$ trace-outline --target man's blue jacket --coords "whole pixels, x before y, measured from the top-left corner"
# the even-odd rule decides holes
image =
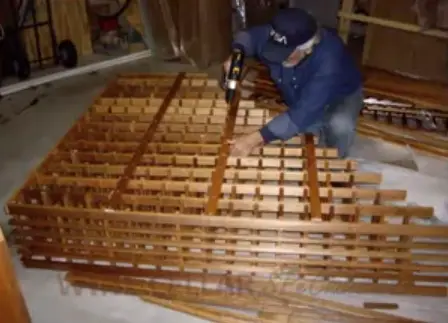
[[[270,74],[280,91],[286,104],[290,107],[286,112],[274,118],[260,130],[266,144],[274,140],[287,140],[300,133],[304,132],[323,118],[325,108],[339,103],[346,97],[362,87],[362,77],[353,58],[346,49],[344,44],[337,34],[325,29],[320,30],[321,39],[311,54],[295,67],[287,68],[280,64],[270,62],[263,57],[263,48],[269,38],[270,25],[262,25],[240,32],[234,39],[234,46],[240,45],[244,48],[246,56],[258,58],[261,62],[269,68]]]

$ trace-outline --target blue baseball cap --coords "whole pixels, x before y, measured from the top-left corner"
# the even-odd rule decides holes
[[[275,63],[282,63],[290,56],[295,49],[303,47],[305,49],[311,46],[318,29],[318,24],[314,17],[302,9],[296,8],[290,8],[288,9],[284,9],[278,12],[271,21],[271,28],[269,38],[262,50],[262,56],[268,60]]]

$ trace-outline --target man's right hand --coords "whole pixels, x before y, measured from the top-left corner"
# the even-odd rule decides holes
[[[226,90],[227,83],[227,79],[226,79],[230,69],[231,61],[231,56],[229,56],[222,64],[222,73],[220,85],[223,90]]]
[[[223,70],[226,75],[228,74],[230,69],[231,63],[231,56],[229,56],[223,63]]]

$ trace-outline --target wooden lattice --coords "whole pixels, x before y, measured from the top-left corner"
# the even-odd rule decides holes
[[[208,79],[206,74],[181,74],[175,75],[123,75],[111,84],[33,173],[23,186],[6,204],[24,265],[33,267],[50,268],[207,282],[225,281],[230,284],[242,278],[261,282],[290,280],[289,289],[311,286],[320,290],[438,295],[446,295],[448,235],[448,227],[421,225],[418,221],[432,218],[432,207],[405,205],[406,191],[379,189],[381,174],[358,171],[356,161],[338,159],[335,149],[316,148],[312,137],[295,138],[287,142],[277,142],[253,152],[248,158],[229,157],[228,138],[257,129],[271,118],[269,110],[257,108],[253,100],[237,100],[230,106],[226,105],[217,81]]]

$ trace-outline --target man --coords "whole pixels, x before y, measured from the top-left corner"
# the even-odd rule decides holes
[[[362,86],[362,77],[353,59],[346,49],[341,39],[329,30],[321,29],[313,17],[301,9],[284,9],[275,16],[270,25],[257,26],[237,34],[233,46],[243,46],[246,57],[256,57],[269,68],[271,77],[276,84],[288,108],[286,112],[277,116],[258,131],[230,141],[232,156],[246,156],[255,148],[276,140],[287,140],[299,134],[311,132],[319,137],[319,145],[338,149],[341,158],[347,157],[355,135],[357,118],[363,105]],[[224,64],[224,70],[228,71],[230,64],[230,57]]]

